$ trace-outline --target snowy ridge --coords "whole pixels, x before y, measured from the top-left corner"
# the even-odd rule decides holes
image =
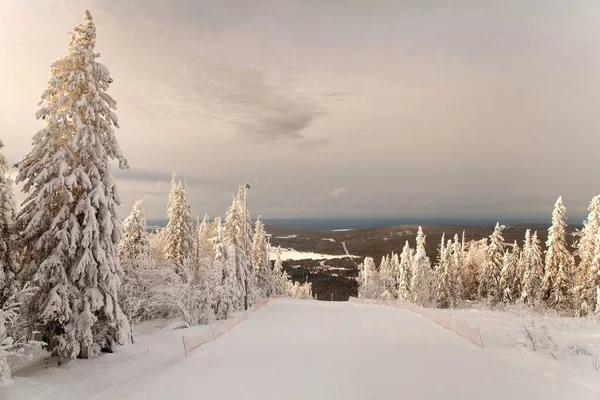
[[[362,299],[350,297],[349,302],[357,304],[376,305],[385,305],[409,310],[424,317],[429,320],[467,340],[478,347],[483,348],[483,343],[479,327],[475,328],[469,327],[465,320],[460,320],[454,316],[438,312],[434,309],[428,309],[409,302],[404,300],[384,300]]]

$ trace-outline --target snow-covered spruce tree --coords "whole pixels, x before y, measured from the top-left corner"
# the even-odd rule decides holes
[[[249,288],[253,273],[249,254],[246,250],[246,246],[250,247],[246,241],[247,237],[244,233],[244,225],[243,214],[240,214],[240,208],[236,199],[237,198],[233,198],[232,204],[226,213],[224,228],[224,240],[227,251],[227,260],[235,267],[236,287],[235,293],[239,296],[235,299],[234,306],[235,311],[242,310],[251,304],[250,293]]]
[[[438,247],[438,251],[436,261],[436,265],[439,265],[440,262],[445,248],[445,242],[446,244],[445,237],[445,231],[442,235],[440,243]]]
[[[486,263],[487,241],[486,239],[481,239],[477,241],[471,241],[465,245],[466,251],[464,261],[462,266],[458,271],[458,273],[462,287],[462,298],[466,300],[475,300],[478,298],[479,282],[479,278],[480,272],[484,267]]]
[[[524,273],[523,267],[520,261],[522,251],[518,245],[517,240],[515,240],[513,244],[513,249],[511,253],[512,259],[510,260],[514,266],[514,271],[512,283],[511,285],[512,289],[511,297],[511,301],[515,302],[519,300],[521,296],[522,290],[522,284]]]
[[[119,255],[123,268],[134,267],[144,262],[147,262],[150,256],[149,236],[147,231],[146,212],[145,201],[143,199],[136,202],[133,207],[131,214],[124,220],[123,225],[124,234],[123,239],[118,245]]]
[[[425,235],[424,235],[421,227],[419,226],[416,239],[416,253],[413,259],[412,267],[411,290],[412,301],[420,305],[426,306],[431,303],[432,296],[433,274],[429,258],[426,254],[425,247]]]
[[[8,168],[6,160],[3,154],[0,154],[0,306],[16,291],[18,286],[16,276],[17,269],[16,264],[16,245],[13,231],[15,220],[15,206],[11,184],[12,183],[8,177]],[[0,149],[5,146],[0,140]]]
[[[378,299],[383,290],[383,286],[373,258],[369,257],[365,257],[363,264],[359,266],[358,287],[358,297],[368,299]]]
[[[118,159],[121,168],[127,168],[127,162],[120,149],[112,127],[118,127],[115,113],[116,103],[106,92],[112,80],[107,68],[95,60],[100,56],[95,51],[96,31],[91,14],[85,11],[85,23],[75,28],[67,55],[52,64],[48,88],[43,92],[37,117],[45,120],[46,126],[33,137],[33,149],[18,165],[17,183],[22,183],[26,197],[16,223],[23,249],[21,277],[39,289],[30,302],[28,309],[32,330],[38,331],[52,353],[71,359],[78,357],[87,358],[103,350],[112,351],[117,343],[126,343],[130,331],[127,320],[121,310],[117,295],[121,271],[117,248],[122,232],[117,210],[119,199],[111,171],[111,160]]]
[[[197,228],[197,255],[196,257],[198,261],[200,269],[206,271],[211,269],[213,261],[215,258],[215,251],[212,240],[216,235],[216,231],[213,235],[211,224],[208,215],[205,215],[202,221]]]
[[[522,302],[526,302],[531,300],[531,296],[529,288],[527,284],[529,273],[530,266],[528,257],[530,257],[531,249],[531,230],[527,229],[525,233],[525,238],[523,243],[523,247],[518,261],[519,265],[519,270],[522,271],[521,282],[521,291],[519,295]]]
[[[393,298],[397,298],[398,294],[398,287],[400,279],[400,262],[399,255],[392,252],[392,256],[390,260],[391,269],[392,273],[392,284],[390,287]]]
[[[489,242],[486,253],[486,260],[480,272],[478,296],[482,299],[488,301],[493,305],[502,300],[502,291],[500,287],[500,279],[503,263],[503,259],[505,248],[504,240],[502,234],[505,226],[497,223],[492,234],[490,235]]]
[[[587,280],[583,282],[579,291],[581,304],[580,307],[580,312],[584,314],[588,314],[593,312],[600,315],[600,299],[599,295],[600,291],[600,229],[599,227],[596,237],[596,247],[594,253],[594,257],[589,268]]]
[[[212,241],[214,246],[214,250],[215,256],[212,268],[217,278],[217,283],[215,288],[214,305],[215,313],[218,319],[227,319],[235,310],[235,306],[239,300],[239,286],[237,283],[235,266],[228,258],[227,246],[224,240],[222,226],[218,218],[217,230],[217,234]]]
[[[236,200],[240,217],[242,223],[240,232],[244,232],[245,228],[245,237],[241,237],[240,240],[243,240],[245,256],[249,261],[246,266],[246,287],[248,307],[252,305],[259,297],[257,292],[255,270],[252,264],[252,247],[254,231],[253,226],[254,226],[246,202],[246,191],[243,184],[238,189]],[[244,214],[247,222],[244,225]]]
[[[412,261],[413,249],[411,249],[408,240],[407,240],[400,256],[399,264],[398,269],[399,269],[398,282],[398,292],[397,299],[412,300],[411,291],[412,265]]]
[[[260,298],[265,298],[271,295],[271,269],[269,264],[267,243],[265,234],[264,226],[259,216],[255,224],[255,232],[252,245],[254,273],[256,277],[257,292]]]
[[[597,235],[600,228],[600,195],[593,197],[588,208],[589,213],[587,218],[584,222],[584,228],[576,234],[579,238],[575,245],[575,255],[579,260],[574,278],[574,306],[580,313],[586,314],[595,309],[595,288],[590,287],[589,282],[595,279],[591,271],[592,265],[596,252],[596,247],[598,246]]]
[[[550,308],[565,309],[570,307],[571,303],[571,298],[570,294],[571,286],[571,275],[573,259],[567,248],[566,237],[565,208],[562,202],[562,197],[559,197],[555,204],[552,216],[552,224],[548,231],[548,238],[546,243],[545,266],[545,272],[542,284],[542,298]]]
[[[463,289],[462,280],[459,271],[463,268],[464,258],[463,243],[460,242],[457,233],[450,249],[451,254],[452,266],[452,270],[454,274],[455,284],[454,291],[455,289],[455,306],[459,303],[462,298],[462,293]]]
[[[145,202],[140,200],[134,204],[131,214],[123,221],[124,234],[123,239],[118,246],[120,262],[124,271],[124,275],[119,290],[119,296],[121,303],[122,310],[128,318],[131,327],[133,330],[133,323],[139,319],[140,309],[143,307],[142,302],[145,295],[145,291],[148,289],[146,279],[148,273],[141,269],[148,269],[150,262],[150,255],[149,236],[147,230]]]
[[[532,236],[529,229],[526,232],[526,236],[520,260],[521,268],[523,272],[523,277],[521,285],[521,300],[528,304],[532,304],[538,301],[541,295],[541,287],[544,273],[543,254],[536,230]]]
[[[392,267],[392,257],[388,255],[382,258],[382,261],[380,265],[379,272],[382,285],[382,291],[379,296],[382,299],[387,300],[391,300],[395,298],[395,294],[398,290],[395,288],[395,284],[394,273]]]
[[[449,240],[445,246],[441,247],[441,251],[440,260],[435,271],[435,293],[437,305],[440,308],[454,307],[456,303],[456,287],[455,276],[453,268],[452,245],[452,241]]]
[[[282,262],[281,257],[281,249],[282,248],[278,247],[272,273],[272,293],[276,295],[284,294],[284,279],[283,274],[284,274]]]
[[[512,251],[506,251],[503,257],[503,265],[500,278],[500,287],[502,294],[502,302],[507,303],[513,303],[520,298],[521,288],[520,280],[522,275],[519,270],[519,258],[520,254],[517,242],[515,240]]]
[[[168,209],[168,213],[169,221],[165,230],[167,241],[165,249],[165,256],[167,261],[171,262],[175,265],[177,273],[181,275],[184,280],[188,280],[192,277],[185,276],[183,266],[185,262],[189,267],[195,263],[196,249],[196,230],[195,230],[190,206],[187,199],[187,194],[182,182],[176,180],[176,175],[173,173],[172,183],[172,187],[169,198]]]

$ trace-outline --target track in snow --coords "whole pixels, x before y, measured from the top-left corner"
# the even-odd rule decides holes
[[[513,363],[499,359],[419,316],[398,308],[288,299],[278,299],[273,301],[214,342],[207,343],[185,358],[180,348],[180,358],[165,353],[165,362],[139,373],[135,365],[129,365],[120,375],[118,363],[109,372],[118,377],[113,385],[95,383],[93,376],[82,382],[74,382],[71,391],[68,386],[56,391],[47,389],[43,398],[148,399],[304,399],[394,399],[405,398],[434,399],[543,399],[587,398],[585,388],[519,365],[518,359]],[[139,357],[135,362],[147,364],[152,358]],[[161,340],[176,340],[175,334]],[[168,343],[172,352],[176,348],[175,343]],[[110,382],[110,374],[102,379]],[[28,396],[26,392],[18,392],[20,396]]]

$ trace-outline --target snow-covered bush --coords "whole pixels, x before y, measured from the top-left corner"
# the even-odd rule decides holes
[[[479,272],[485,263],[486,259],[487,244],[486,239],[481,239],[481,240],[469,242],[466,246],[467,248],[462,266],[458,271],[458,275],[460,279],[462,287],[462,297],[466,300],[475,300],[478,298],[479,276]]]
[[[357,279],[358,283],[358,297],[368,299],[378,299],[384,291],[379,272],[377,271],[374,260],[370,257],[366,257],[363,262],[359,267],[359,274]]]
[[[165,249],[167,242],[167,234],[165,229],[160,229],[150,234],[149,237],[150,257],[153,262],[158,265],[164,265],[167,263]]]
[[[189,326],[208,323],[214,318],[214,313],[212,308],[214,288],[212,283],[203,277],[195,277],[193,271],[196,265],[183,264],[179,274],[172,264],[158,265],[151,262],[127,273],[120,292],[121,300],[125,309],[131,312],[131,317],[133,322],[151,319],[181,317],[185,325]],[[189,276],[189,279],[182,277],[182,272]]]
[[[292,282],[291,280],[287,280],[287,289],[286,291],[291,297],[299,299],[313,299],[312,288],[312,282],[306,282],[302,284],[297,281]]]
[[[44,344],[34,340],[26,341],[26,331],[22,325],[23,321],[21,313],[22,307],[29,298],[34,294],[37,289],[26,284],[23,288],[17,291],[6,300],[0,309],[0,383],[1,383],[11,378],[11,363],[27,355],[29,350],[36,346]]]
[[[555,350],[557,346],[555,344],[546,324],[536,322],[535,318],[533,318],[528,322],[523,322],[520,331],[519,331],[522,337],[518,339],[513,338],[514,341],[535,351],[542,350]]]
[[[186,327],[202,324],[206,324],[215,319],[214,312],[212,308],[212,298],[208,295],[211,291],[209,286],[202,280],[184,280],[180,277],[172,276],[172,281],[168,284],[159,285],[153,288],[151,303],[154,307],[175,310],[176,315],[182,318],[182,321]],[[184,263],[183,267],[184,271],[190,267]]]

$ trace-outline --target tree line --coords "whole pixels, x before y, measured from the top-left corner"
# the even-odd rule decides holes
[[[565,216],[566,211],[560,196],[555,203],[546,243],[547,250],[543,251],[536,231],[527,230],[521,247],[517,241],[505,244],[502,232],[506,227],[498,223],[488,239],[465,241],[464,232],[461,238],[457,235],[447,241],[443,235],[438,248],[437,258],[433,265],[425,250],[425,235],[419,226],[414,250],[407,241],[401,253],[384,256],[378,268],[372,257],[366,257],[360,267],[358,296],[364,298],[391,299],[405,299],[424,306],[456,307],[465,301],[485,301],[491,306],[521,302],[535,307],[546,307],[578,315],[600,314],[600,195],[592,199],[588,208],[589,213],[582,229],[574,233],[576,237],[573,253],[568,250]]]

